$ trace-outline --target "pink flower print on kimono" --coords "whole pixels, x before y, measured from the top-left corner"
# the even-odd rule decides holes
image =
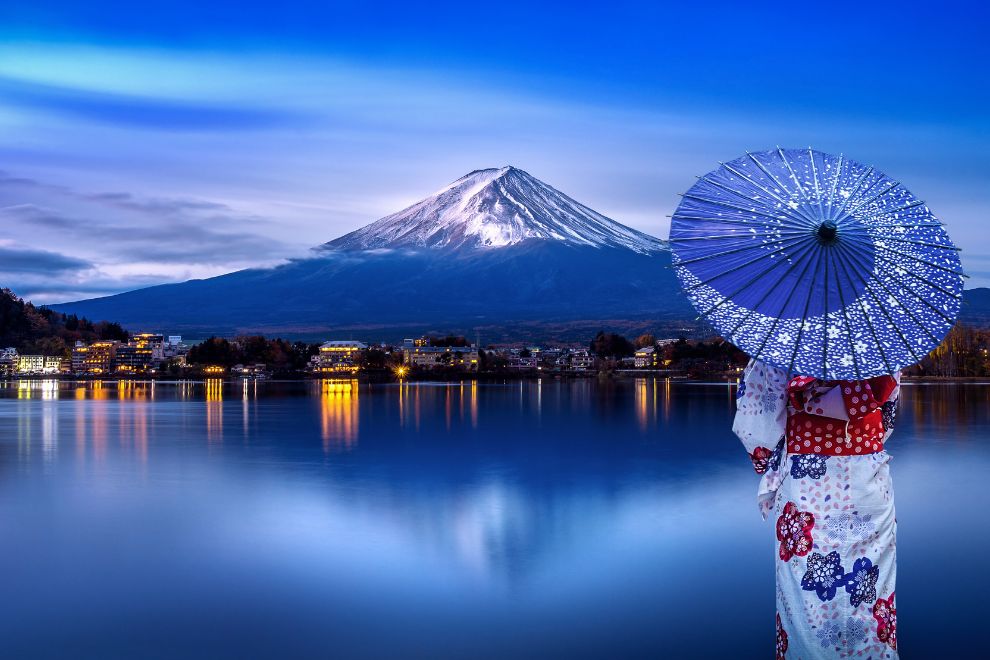
[[[896,609],[894,605],[894,593],[892,593],[888,599],[879,598],[874,605],[873,612],[873,616],[877,623],[877,636],[878,640],[889,645],[892,649],[896,650],[897,646],[896,639]]]
[[[783,629],[779,613],[777,613],[776,618],[776,660],[784,660],[788,646],[788,637],[786,631]]]
[[[778,519],[776,526],[777,539],[780,543],[779,555],[782,561],[788,561],[794,556],[806,556],[811,549],[813,542],[811,531],[815,523],[814,515],[810,512],[798,510],[797,505],[791,501],[785,504],[783,512]]]
[[[765,473],[769,467],[770,460],[773,454],[772,450],[761,446],[754,449],[750,456],[752,462],[756,473],[761,475]]]

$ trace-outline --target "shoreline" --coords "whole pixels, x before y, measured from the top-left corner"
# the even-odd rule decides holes
[[[217,377],[197,376],[186,378],[172,376],[144,375],[84,376],[60,375],[13,375],[0,377],[0,386],[22,382],[95,383],[113,383],[117,382],[179,384],[216,382],[231,383],[257,382],[286,383],[334,381],[357,381],[363,384],[390,384],[441,383],[470,381],[487,382],[517,382],[543,380],[563,381],[592,379],[605,382],[644,379],[661,380],[693,384],[704,383],[735,386],[739,377],[720,373],[688,375],[661,375],[655,371],[644,371],[554,373],[550,372],[500,373],[424,373],[398,378],[391,374],[349,374],[318,376],[307,374],[286,374],[276,377]],[[904,377],[901,385],[933,385],[972,384],[990,385],[990,377]]]

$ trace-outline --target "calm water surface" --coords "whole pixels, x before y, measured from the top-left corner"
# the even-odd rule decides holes
[[[756,476],[730,430],[734,391],[730,386],[647,380],[602,384],[590,381],[559,383],[360,385],[355,382],[264,383],[0,382],[0,616],[0,654],[4,657],[771,657],[774,631],[773,530],[756,512]],[[985,521],[990,491],[990,386],[982,385],[905,386],[898,427],[890,446],[899,520],[898,635],[903,657],[964,657],[981,629],[988,574],[976,560],[990,539]]]

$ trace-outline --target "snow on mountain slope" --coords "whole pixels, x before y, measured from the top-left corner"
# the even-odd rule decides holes
[[[403,210],[325,244],[322,248],[352,250],[387,248],[496,248],[515,244],[531,239],[559,241],[584,246],[625,248],[645,255],[666,250],[665,242],[625,226],[579,203],[524,171],[510,166],[473,171],[433,195]]]

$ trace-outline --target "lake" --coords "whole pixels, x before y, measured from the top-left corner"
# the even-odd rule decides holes
[[[0,655],[19,658],[210,657],[472,658],[489,657],[771,657],[774,641],[773,527],[760,519],[755,500],[758,477],[730,429],[735,387],[651,379],[372,385],[351,381],[194,383],[9,381],[0,385],[0,561],[4,567],[0,611]],[[990,577],[971,559],[986,547],[990,469],[990,384],[905,385],[897,428],[889,446],[899,522],[898,643],[904,657],[961,657],[974,652]]]

